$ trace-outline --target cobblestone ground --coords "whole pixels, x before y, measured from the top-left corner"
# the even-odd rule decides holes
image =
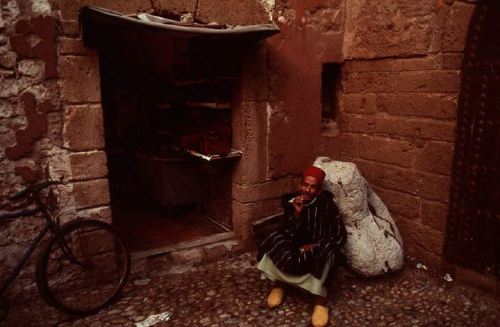
[[[30,294],[30,300],[24,304],[16,303],[11,307],[5,326],[131,326],[153,314],[169,311],[173,313],[171,320],[155,325],[158,326],[308,326],[312,307],[310,296],[295,289],[288,292],[282,305],[278,309],[270,310],[265,307],[265,298],[271,285],[267,280],[261,280],[255,266],[255,261],[252,252],[228,257],[222,260],[195,267],[174,267],[168,272],[157,270],[132,276],[120,301],[95,315],[83,318],[69,317],[46,305],[37,293]],[[402,272],[376,279],[362,279],[354,276],[340,277],[332,284],[329,294],[329,306],[332,312],[329,326],[500,326],[500,299],[471,287],[455,284],[409,264]]]

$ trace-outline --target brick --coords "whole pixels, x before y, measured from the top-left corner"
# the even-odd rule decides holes
[[[460,89],[460,84],[459,71],[455,70],[435,70],[433,71],[414,71],[392,72],[373,72],[351,73],[346,73],[343,81],[343,85],[345,93],[388,93],[401,92],[424,93],[443,93],[450,92],[457,93]]]
[[[100,80],[98,58],[95,56],[59,56],[59,69],[61,92],[62,99],[69,102],[98,102],[101,100],[100,91]]]
[[[233,230],[238,237],[244,242],[248,242],[252,238],[251,229],[251,222],[280,212],[282,211],[280,199],[263,200],[258,203],[244,203],[234,200],[232,202],[233,224]]]
[[[422,117],[444,119],[455,119],[457,114],[457,104],[458,94],[438,94],[434,93],[430,94],[396,93],[398,94],[379,94],[377,100],[377,105],[378,109],[392,115]]]
[[[372,114],[377,112],[377,104],[376,102],[377,98],[377,94],[373,93],[362,94],[354,93],[350,94],[342,93],[340,97],[340,103],[341,111],[348,113],[355,114]]]
[[[124,14],[134,14],[140,12],[147,12],[151,10],[151,4],[150,0],[136,0],[126,1],[104,0],[75,0],[71,1],[61,1],[59,4],[59,8],[61,12],[61,18],[66,21],[71,20],[77,20],[78,13],[79,9],[85,5],[92,5],[97,6],[111,10],[120,12]]]
[[[417,173],[407,169],[381,163],[359,159],[355,159],[355,162],[359,167],[363,175],[368,182],[376,186],[413,195],[417,195],[419,190],[421,176]]]
[[[80,210],[79,209],[78,216],[87,219],[93,219],[103,221],[110,224],[112,223],[112,214],[111,207],[109,206],[104,206],[100,207]]]
[[[205,255],[202,248],[192,248],[194,249],[183,250],[177,251],[170,254],[176,263],[183,264],[189,263],[191,264],[195,264],[200,263],[205,260]]]
[[[348,133],[342,133],[340,136],[340,155],[343,161],[345,157],[358,157],[359,155],[359,142],[361,136],[359,135]]]
[[[411,71],[430,70],[441,69],[442,59],[440,55],[429,55],[424,57],[410,58],[390,59],[368,60],[350,60],[345,62],[345,69],[351,72],[390,72]]]
[[[82,105],[80,106],[68,106],[65,111],[63,134],[64,146],[73,151],[84,151],[100,149],[104,149],[104,131],[102,113],[101,107],[98,105]]]
[[[406,252],[411,255],[419,257],[423,254],[432,254],[438,256],[442,256],[443,251],[444,235],[443,233],[428,226],[423,225],[416,221],[405,219],[398,219],[398,227],[403,239]]]
[[[85,47],[81,38],[77,38],[61,37],[58,41],[58,47],[60,55],[75,55],[96,54],[95,50],[90,49]]]
[[[455,1],[452,6],[449,15],[445,21],[445,25],[443,28],[443,41],[442,50],[448,52],[448,51],[463,52],[468,31],[469,23],[475,8],[475,5],[465,3],[459,1]]]
[[[443,69],[461,69],[462,65],[463,57],[463,53],[443,53],[443,61],[442,65]]]
[[[105,152],[101,151],[92,151],[94,152],[73,153],[69,155],[70,162],[71,168],[72,178],[77,180],[86,179],[93,179],[105,177],[107,176],[107,161]]]
[[[449,176],[438,175],[434,174],[422,173],[418,173],[418,179],[417,194],[423,198],[430,200],[438,201],[444,203],[448,203],[449,199],[449,194],[450,184],[451,180]]]
[[[361,158],[385,163],[394,164],[405,167],[412,167],[414,159],[414,145],[407,141],[393,140],[395,139],[368,136],[360,137],[360,142],[359,153]]]
[[[242,203],[255,202],[266,199],[275,199],[280,198],[282,194],[293,191],[293,187],[291,178],[284,178],[276,181],[272,181],[260,184],[248,184],[250,185],[233,184],[233,190],[232,195],[233,199],[237,200]]]
[[[402,72],[395,76],[396,90],[400,92],[428,93],[432,92],[437,93],[453,92],[455,93],[460,91],[460,80],[459,71],[455,70],[447,71],[441,71],[437,70],[435,71],[403,72]]]
[[[80,32],[79,25],[77,21],[73,20],[60,20],[59,23],[60,29],[61,27],[60,33],[61,35],[70,36],[78,36]]]
[[[420,218],[421,210],[421,198],[404,193],[378,187],[373,187],[374,190],[388,208],[391,215],[395,215],[400,216],[411,219],[417,220]]]
[[[375,94],[342,94],[340,98],[341,106],[342,110],[348,113],[368,114],[377,112],[377,103],[376,105],[377,95]]]
[[[446,222],[447,224],[448,209],[448,205],[441,203],[433,201],[422,200],[422,222],[427,225],[441,232],[445,232]]]
[[[405,0],[389,5],[384,1],[352,1],[346,8],[346,32],[344,50],[347,58],[361,58],[394,57],[426,54],[432,38],[434,25],[430,23],[434,20],[435,12],[435,1],[429,0],[416,1]]]
[[[249,102],[243,102],[240,107],[235,107],[233,111],[233,145],[235,148],[243,151],[243,155],[237,166],[236,172],[233,176],[233,181],[240,184],[245,184],[250,182],[257,183],[266,181],[268,169],[267,163],[268,157],[268,111],[272,111],[277,104],[272,104]]]
[[[99,179],[97,180],[84,181],[78,182],[74,182],[73,185],[72,196],[74,197],[76,206],[78,208],[84,208],[100,206],[107,205],[110,201],[108,181],[107,179]]]
[[[456,121],[441,121],[432,119],[402,118],[377,116],[376,119],[375,132],[395,136],[411,137],[441,141],[453,142],[455,138],[455,129]]]
[[[208,22],[217,22],[221,24],[242,25],[249,25],[254,24],[267,23],[269,19],[268,13],[260,1],[251,1],[229,0],[223,2],[207,0],[199,0],[196,13],[198,19]]]
[[[372,115],[356,115],[346,114],[342,113],[339,124],[342,132],[361,133],[372,133],[375,131],[375,127],[376,117]]]
[[[343,75],[342,83],[343,89],[345,94],[356,93],[383,93],[392,92],[396,91],[396,85],[394,77],[394,74],[385,72],[372,72],[356,73],[348,72]]]
[[[420,170],[427,172],[441,173],[442,174],[451,175],[452,161],[454,151],[454,147],[453,143],[439,142],[426,142],[425,146],[421,149],[418,149],[415,156],[415,169]]]
[[[168,11],[169,12],[179,14],[190,13],[194,13],[196,9],[196,5],[197,1],[195,0],[171,0],[167,1],[163,0],[152,0],[152,4],[155,11],[156,12]]]

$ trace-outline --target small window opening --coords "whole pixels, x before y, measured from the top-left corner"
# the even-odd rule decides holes
[[[341,64],[337,63],[324,63],[322,67],[322,71],[321,80],[322,81],[321,90],[322,116],[321,114],[323,128],[324,126],[336,125],[335,121],[339,110],[339,106],[338,95],[340,91]]]

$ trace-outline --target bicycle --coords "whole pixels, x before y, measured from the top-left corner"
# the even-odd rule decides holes
[[[47,233],[52,234],[39,253],[36,265],[36,282],[39,292],[46,303],[68,314],[75,315],[87,315],[95,313],[117,300],[127,281],[130,270],[130,254],[126,244],[114,228],[109,224],[96,220],[77,218],[67,223],[61,225],[55,212],[57,208],[57,197],[52,186],[65,183],[58,181],[49,180],[32,185],[20,191],[9,197],[12,202],[25,197],[30,203],[34,203],[35,207],[11,212],[0,215],[0,220],[12,219],[39,214],[45,219],[45,226],[33,240],[0,287],[0,321],[6,318],[8,311],[8,304],[3,295],[8,287],[18,275],[31,255]]]

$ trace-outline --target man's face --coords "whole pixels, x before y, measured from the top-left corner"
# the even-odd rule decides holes
[[[308,201],[312,200],[315,196],[319,195],[321,191],[321,186],[318,182],[317,179],[311,176],[304,176],[301,182],[299,190],[301,194],[304,198],[304,200]]]

